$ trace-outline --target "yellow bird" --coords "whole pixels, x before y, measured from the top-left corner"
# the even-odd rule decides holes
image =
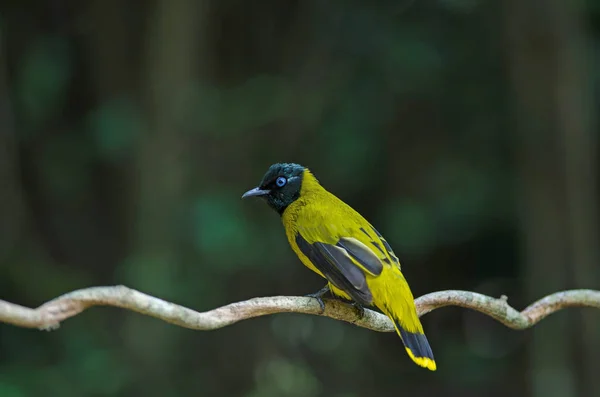
[[[329,291],[339,297],[352,301],[361,314],[364,306],[375,306],[391,319],[411,359],[420,366],[435,371],[436,365],[433,354],[417,314],[412,293],[404,276],[398,259],[388,243],[378,231],[355,210],[322,187],[310,170],[298,164],[288,163],[278,163],[269,168],[258,187],[248,191],[241,198],[261,197],[281,216],[289,243],[304,265],[327,280],[328,284],[319,292],[309,295],[317,299],[323,308],[322,296]]]

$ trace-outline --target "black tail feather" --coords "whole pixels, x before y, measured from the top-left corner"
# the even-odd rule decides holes
[[[408,354],[414,362],[421,366],[432,370],[436,370],[436,365],[433,353],[425,334],[421,333],[415,333],[406,331],[397,321],[396,326],[399,332]]]

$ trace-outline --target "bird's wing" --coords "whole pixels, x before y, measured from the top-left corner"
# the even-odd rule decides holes
[[[392,263],[400,269],[400,263],[398,258],[393,251],[391,247],[387,241],[370,223],[367,227],[361,227],[360,229],[365,235],[368,239],[370,244],[376,247],[381,255],[383,261],[389,264]],[[370,229],[371,233],[366,230]]]
[[[367,276],[378,277],[382,272],[384,267],[398,260],[387,243],[375,229],[364,220],[365,224],[347,221],[342,224],[321,224],[317,227],[299,227],[295,239],[300,250],[327,279],[338,288],[344,291],[357,302],[366,305],[370,305],[372,301],[372,295],[366,280]]]

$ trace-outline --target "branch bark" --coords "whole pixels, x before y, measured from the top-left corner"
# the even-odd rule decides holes
[[[393,325],[386,316],[372,310],[365,310],[365,315],[361,318],[350,304],[334,299],[324,299],[325,308],[323,312],[315,298],[283,296],[255,298],[227,305],[205,312],[199,312],[143,293],[125,286],[109,286],[81,289],[62,295],[34,309],[0,300],[0,322],[27,328],[52,329],[57,328],[61,322],[80,313],[93,306],[114,306],[144,314],[183,327],[198,330],[212,330],[224,327],[246,319],[277,313],[299,313],[325,316],[379,332],[394,332]],[[521,330],[531,327],[552,313],[568,307],[590,307],[600,309],[600,291],[581,289],[564,291],[551,294],[535,302],[520,312],[509,305],[506,297],[496,298],[469,291],[451,290],[430,293],[415,300],[419,317],[439,308],[449,306],[458,306],[474,310],[493,318],[510,328]]]

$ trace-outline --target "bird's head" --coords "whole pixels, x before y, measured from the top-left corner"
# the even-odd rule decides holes
[[[243,194],[242,198],[253,197],[260,197],[266,200],[269,206],[281,215],[289,205],[299,198],[306,168],[298,164],[292,163],[277,163],[269,167],[258,187],[250,190]]]

